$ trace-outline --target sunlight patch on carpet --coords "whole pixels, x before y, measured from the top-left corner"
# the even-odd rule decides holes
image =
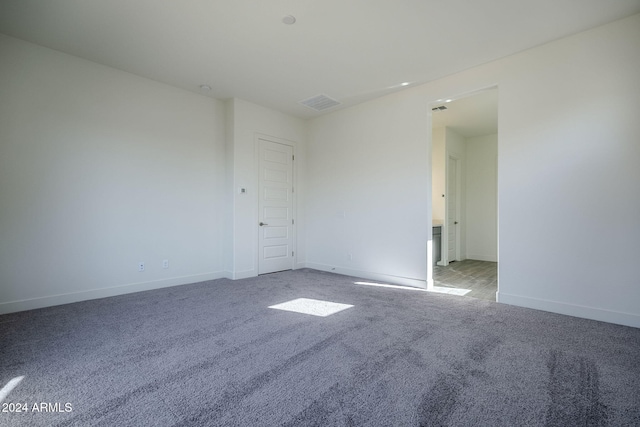
[[[428,292],[441,293],[460,296],[463,296],[472,291],[470,289],[456,288],[452,287],[448,287],[434,286],[428,289],[413,287],[406,286],[385,284],[368,282],[354,282],[354,284],[361,285],[377,287],[391,288],[395,289]]]
[[[428,290],[426,289],[415,287],[396,285],[385,284],[368,282],[354,282],[354,284],[360,285],[389,288],[405,290],[418,291],[424,292]]]
[[[274,305],[267,307],[269,308],[306,314],[323,317],[331,315],[352,307],[353,305],[344,304],[327,301],[303,298],[296,299],[279,304]]]
[[[466,295],[468,293],[472,291],[469,289],[457,288],[451,287],[447,287],[433,286],[432,288],[427,290],[427,291],[431,292],[448,294],[462,296]]]
[[[0,390],[0,402],[3,402],[4,400],[13,389],[23,380],[24,376],[20,376],[12,379],[1,389]]]

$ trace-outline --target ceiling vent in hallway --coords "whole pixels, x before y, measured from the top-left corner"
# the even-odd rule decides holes
[[[325,95],[321,94],[304,100],[298,102],[299,103],[313,109],[317,111],[323,111],[329,109],[342,103]]]
[[[437,107],[432,108],[432,111],[442,111],[448,109],[446,106],[442,105]]]

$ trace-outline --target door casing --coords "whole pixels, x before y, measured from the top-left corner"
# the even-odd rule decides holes
[[[255,229],[256,242],[255,245],[255,264],[258,275],[270,273],[268,272],[263,272],[261,268],[261,254],[262,248],[260,236],[262,232],[260,224],[262,217],[262,213],[260,209],[261,204],[260,199],[262,197],[260,193],[262,176],[262,172],[260,168],[260,153],[262,141],[290,147],[293,156],[290,170],[292,179],[291,186],[291,199],[290,203],[292,224],[289,224],[291,235],[291,252],[294,254],[289,256],[289,262],[286,269],[294,269],[296,264],[297,257],[296,230],[295,217],[296,219],[296,195],[295,191],[296,181],[295,145],[295,142],[279,138],[261,134],[255,134],[255,165],[257,172],[256,194]]]

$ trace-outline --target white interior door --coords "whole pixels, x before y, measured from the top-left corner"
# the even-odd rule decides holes
[[[293,147],[259,138],[259,170],[260,174],[259,189],[259,250],[258,273],[263,274],[292,269],[294,256],[293,247]]]
[[[447,246],[448,250],[447,255],[447,261],[452,262],[458,260],[458,247],[457,243],[458,239],[458,211],[457,200],[458,196],[457,191],[458,159],[452,156],[448,156],[447,173],[447,178],[446,182],[447,190],[447,216],[446,220],[447,236]]]

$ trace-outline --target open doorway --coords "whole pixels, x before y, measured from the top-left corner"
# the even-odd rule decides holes
[[[498,133],[498,89],[494,87],[459,98],[442,100],[432,106],[432,252],[433,284],[434,290],[496,301],[497,292],[498,234],[497,165]]]

